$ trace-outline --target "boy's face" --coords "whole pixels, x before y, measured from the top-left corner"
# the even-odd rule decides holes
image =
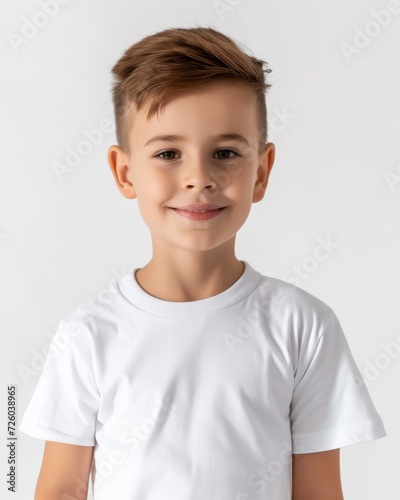
[[[160,114],[147,121],[147,107],[136,113],[130,137],[130,157],[117,146],[111,146],[108,155],[109,164],[119,189],[126,198],[137,198],[142,217],[151,231],[153,246],[161,250],[185,249],[195,251],[207,251],[223,245],[227,248],[233,249],[236,234],[247,218],[252,204],[263,198],[274,159],[274,144],[268,143],[260,152],[258,121],[255,98],[252,92],[242,87],[230,84],[213,83],[196,92],[190,91],[179,94],[169,102]],[[240,135],[243,139],[218,137],[227,134]],[[169,136],[160,139],[156,136]]]

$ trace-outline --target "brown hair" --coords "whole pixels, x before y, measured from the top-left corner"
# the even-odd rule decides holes
[[[247,54],[231,39],[222,33],[211,28],[196,27],[194,28],[171,28],[146,37],[128,48],[111,70],[115,78],[112,90],[112,98],[114,106],[117,140],[121,148],[129,154],[129,135],[132,124],[134,107],[138,112],[147,103],[151,104],[146,118],[149,119],[166,105],[175,93],[215,82],[226,81],[240,84],[254,91],[258,109],[260,133],[260,149],[267,141],[267,114],[265,96],[267,88],[272,86],[265,81],[264,72],[270,73],[270,69],[263,69],[265,62]]]

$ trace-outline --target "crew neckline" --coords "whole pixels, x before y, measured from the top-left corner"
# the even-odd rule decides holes
[[[135,274],[140,268],[136,268],[119,280],[118,284],[120,291],[124,297],[136,307],[148,313],[162,316],[177,317],[186,317],[206,315],[228,308],[246,298],[257,286],[261,278],[261,274],[257,271],[246,261],[241,261],[244,265],[244,271],[237,281],[226,290],[216,295],[203,299],[186,302],[179,302],[167,301],[148,294],[145,290],[141,288],[136,279]]]

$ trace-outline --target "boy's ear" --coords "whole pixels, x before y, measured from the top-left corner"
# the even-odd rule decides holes
[[[118,188],[121,193],[125,198],[132,199],[136,198],[136,190],[131,177],[131,172],[129,168],[129,160],[128,155],[124,152],[120,146],[113,145],[109,147],[108,154],[108,162],[115,181]]]
[[[264,197],[265,193],[268,183],[269,176],[273,166],[275,157],[275,147],[273,143],[267,143],[264,148],[262,152],[259,156],[259,164],[257,172],[257,177],[253,193],[253,203],[259,202]]]

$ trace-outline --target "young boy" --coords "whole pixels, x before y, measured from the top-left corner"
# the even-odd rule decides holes
[[[235,235],[244,223],[253,204],[263,199],[274,160],[274,144],[267,143],[265,92],[267,88],[262,61],[250,56],[226,36],[210,28],[170,29],[147,37],[130,47],[112,69],[116,79],[113,89],[118,145],[109,147],[108,162],[121,195],[138,201],[140,212],[151,233],[153,254],[148,264],[129,273],[92,304],[82,304],[60,322],[36,391],[24,415],[20,430],[46,441],[35,499],[86,499],[89,482],[96,500],[291,500],[342,499],[339,460],[340,447],[385,437],[385,428],[372,402],[335,313],[327,304],[292,284],[262,275],[235,255]]]

